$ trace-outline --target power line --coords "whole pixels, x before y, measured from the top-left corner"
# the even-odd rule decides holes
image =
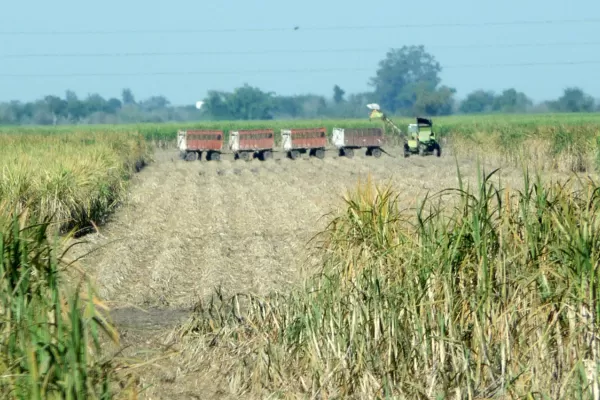
[[[99,53],[29,53],[0,55],[0,58],[7,59],[32,58],[69,58],[92,57],[146,57],[177,56],[222,55],[226,56],[233,55],[261,55],[276,54],[341,53],[356,53],[363,52],[382,53],[390,50],[390,48],[348,48],[344,49],[322,49],[302,50],[280,49],[258,50],[234,51],[204,51],[170,52],[121,52]],[[554,43],[530,43],[508,44],[453,44],[431,45],[425,46],[431,48],[473,49],[478,48],[513,48],[546,47],[595,46],[600,45],[600,42],[558,42]]]
[[[263,32],[325,31],[350,30],[395,29],[401,29],[420,28],[424,29],[437,28],[476,27],[501,26],[532,25],[571,24],[596,23],[600,22],[600,18],[587,18],[585,19],[547,20],[529,20],[494,22],[456,23],[423,23],[409,24],[375,25],[326,26],[274,27],[242,28],[186,29],[167,29],[163,30],[151,29],[95,30],[69,31],[0,31],[0,35],[8,35],[12,36],[21,35],[104,35],[127,34],[175,34],[208,33]]]
[[[156,72],[116,73],[76,73],[54,74],[0,74],[0,78],[65,78],[88,77],[125,77],[148,76],[170,76],[203,75],[242,75],[257,74],[262,75],[266,74],[321,73],[360,72],[373,72],[372,68],[321,68],[317,69],[292,69],[270,70],[242,70],[220,71],[178,71]],[[600,60],[589,60],[591,61],[540,62],[518,63],[494,64],[472,64],[450,65],[442,68],[446,69],[491,68],[526,67],[547,66],[600,65]]]

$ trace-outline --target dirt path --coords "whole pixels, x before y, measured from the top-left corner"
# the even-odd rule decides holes
[[[392,157],[385,155],[378,159],[358,154],[352,159],[340,158],[329,151],[324,160],[306,157],[293,161],[276,154],[274,160],[233,161],[229,155],[219,162],[186,162],[180,159],[176,151],[158,151],[155,161],[135,177],[128,202],[99,233],[85,237],[89,243],[77,251],[97,250],[82,260],[84,265],[95,279],[101,295],[116,309],[112,316],[124,336],[124,345],[132,345],[132,354],[150,348],[159,351],[152,338],[188,316],[187,310],[199,299],[211,294],[220,284],[225,292],[250,291],[261,293],[273,289],[282,290],[300,280],[302,266],[309,262],[304,244],[325,225],[326,219],[319,219],[340,204],[345,189],[354,187],[359,179],[365,180],[369,174],[376,180],[389,180],[399,192],[408,207],[428,190],[435,191],[457,184],[455,160],[447,149],[441,158],[416,156],[404,159],[399,150],[391,149]],[[475,179],[476,167],[472,160],[461,160],[459,164],[464,174]],[[519,171],[507,172],[518,177]]]
[[[267,289],[280,288],[297,281],[300,266],[306,261],[305,243],[324,226],[325,220],[318,220],[340,203],[343,191],[354,186],[359,178],[364,181],[369,173],[377,180],[391,180],[409,203],[427,190],[456,184],[454,160],[449,156],[438,159],[431,157],[394,158],[384,155],[380,159],[358,155],[353,160],[328,154],[324,160],[309,158],[292,161],[278,154],[274,160],[245,162],[232,160],[228,155],[219,162],[186,162],[179,159],[174,151],[159,151],[155,161],[136,177],[127,205],[117,212],[108,225],[100,229],[100,233],[85,238],[91,242],[86,251],[103,245],[83,261],[86,267],[96,278],[102,296],[112,302],[123,306],[183,308],[189,307],[220,285],[227,291],[246,291],[263,292]],[[469,162],[462,166],[467,173],[472,167]]]

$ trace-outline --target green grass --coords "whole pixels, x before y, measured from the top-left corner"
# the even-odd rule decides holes
[[[335,120],[330,119],[255,121],[219,121],[153,124],[100,125],[80,126],[60,126],[56,127],[40,126],[8,126],[0,127],[0,133],[27,133],[46,134],[80,132],[93,132],[97,131],[126,133],[139,132],[150,140],[170,140],[175,139],[177,130],[197,128],[204,129],[222,129],[227,132],[234,129],[274,128],[278,134],[280,129],[294,127],[326,127],[330,134],[333,127],[372,127],[377,125],[381,126],[380,122],[375,121],[369,122],[367,111],[364,118]],[[575,128],[588,125],[600,126],[600,113],[566,113],[564,114],[506,115],[457,116],[433,117],[434,126],[441,136],[460,133],[470,135],[477,133],[490,133],[502,131],[509,129],[525,134],[536,134],[539,130],[558,125],[562,125]],[[414,119],[408,118],[391,118],[404,130],[409,123],[414,123]]]
[[[62,269],[73,268],[63,257],[49,232],[51,218],[38,218],[28,210],[13,214],[12,210],[4,202],[0,207],[0,330],[0,394],[3,399],[108,399],[127,392],[132,388],[117,371],[118,365],[115,359],[105,359],[102,347],[109,341],[119,343],[119,335],[99,311],[104,308],[84,279],[76,289],[67,289],[62,280]],[[119,384],[125,384],[126,391],[118,392]]]
[[[227,375],[230,387],[240,394],[285,394],[285,398],[510,398],[591,398],[593,386],[600,384],[600,343],[592,337],[600,329],[600,186],[594,181],[573,181],[560,185],[534,180],[525,172],[522,191],[509,190],[494,182],[493,176],[482,173],[477,187],[458,187],[424,199],[416,210],[403,210],[394,188],[367,183],[345,197],[345,208],[336,215],[320,239],[322,270],[307,280],[302,287],[287,294],[274,293],[264,299],[244,294],[226,297],[219,293],[209,302],[199,304],[195,315],[177,331],[186,365],[192,368],[214,368]],[[207,365],[198,365],[193,358],[199,352],[208,352]]]

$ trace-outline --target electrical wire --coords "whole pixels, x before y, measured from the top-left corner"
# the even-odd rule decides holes
[[[339,53],[362,53],[367,52],[378,53],[387,52],[391,48],[334,48],[332,49],[306,49],[302,50],[282,49],[255,50],[235,51],[194,51],[172,52],[121,52],[99,53],[36,53],[8,54],[4,55],[0,54],[0,58],[5,59],[34,58],[67,58],[100,57],[154,57],[169,56],[173,57],[194,56],[203,56],[256,55],[283,54],[307,54],[311,53],[315,54],[324,53],[328,54]],[[600,42],[570,42],[536,43],[498,44],[451,44],[429,45],[423,47],[432,48],[473,49],[478,48],[482,49],[489,48],[516,48],[539,47],[556,47],[591,46],[599,46]]]
[[[316,31],[370,30],[385,29],[418,29],[445,28],[476,27],[532,25],[572,24],[595,23],[600,22],[600,18],[586,18],[582,19],[546,20],[524,20],[489,22],[459,23],[426,23],[404,24],[382,25],[359,25],[337,26],[310,26],[276,27],[238,28],[184,29],[134,29],[112,30],[50,31],[0,31],[0,35],[9,36],[38,35],[108,35],[131,34],[175,34],[208,33],[267,32],[293,32]]]
[[[256,74],[260,75],[269,74],[290,74],[305,73],[309,74],[318,73],[363,72],[372,72],[374,69],[366,68],[321,68],[317,69],[292,69],[270,70],[235,70],[225,71],[221,70],[217,71],[176,71],[154,72],[118,73],[74,73],[52,74],[0,74],[0,78],[66,78],[89,77],[126,77],[149,76],[176,76],[199,75],[245,75]],[[588,61],[541,62],[506,63],[504,64],[470,64],[452,65],[444,66],[443,69],[495,68],[546,66],[600,65],[600,60],[590,60]]]

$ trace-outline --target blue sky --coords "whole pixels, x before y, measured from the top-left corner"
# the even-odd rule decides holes
[[[119,97],[123,87],[130,87],[138,100],[154,95],[164,95],[175,104],[192,104],[203,98],[209,89],[230,90],[245,83],[284,95],[315,93],[330,96],[335,83],[349,93],[369,90],[368,81],[389,48],[424,44],[442,65],[442,83],[455,87],[459,98],[476,89],[502,90],[511,86],[523,91],[536,101],[558,97],[566,86],[579,86],[595,97],[600,97],[600,83],[597,72],[600,67],[600,39],[596,38],[600,27],[600,2],[596,0],[446,1],[413,2],[391,1],[253,1],[227,0],[216,2],[177,0],[165,2],[136,0],[91,2],[67,0],[18,2],[7,0],[0,18],[0,100],[33,100],[48,94],[63,96],[68,88],[82,96],[92,93]],[[10,57],[16,55],[54,54],[228,52],[233,54],[161,56],[130,56]],[[491,26],[438,26],[442,24],[463,24],[541,20],[583,20],[598,20],[593,22]],[[506,67],[463,67],[474,64],[496,65],[503,64],[579,62],[599,61],[595,64]],[[372,29],[322,29],[343,26],[385,26],[402,24],[434,26]],[[110,34],[13,34],[33,31],[106,31]],[[231,30],[227,32],[172,33],[166,34],[156,32],[114,33],[118,31],[190,30]],[[232,74],[156,75],[134,75],[138,73],[197,72],[228,71]],[[78,75],[76,74],[132,74],[128,76],[81,76],[39,77],[45,74]],[[374,51],[306,53],[315,50],[366,49]],[[334,68],[351,69],[343,72],[288,72]],[[259,70],[289,70],[276,73],[247,73]],[[267,51],[284,49],[291,52],[278,55]],[[262,54],[238,54],[241,52],[267,52]]]

